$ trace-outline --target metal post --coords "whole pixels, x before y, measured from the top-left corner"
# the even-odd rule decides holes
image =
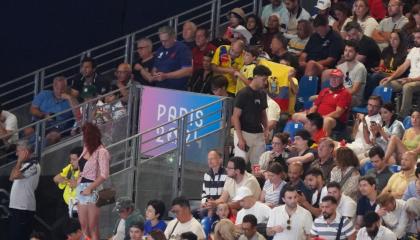
[[[178,34],[178,17],[175,17],[174,20],[174,26],[173,26],[175,33],[176,38]]]
[[[125,49],[124,58],[124,62],[128,62],[130,58],[130,53],[131,55],[130,51],[131,47],[130,49],[131,38],[130,36],[126,36],[125,43]]]
[[[135,53],[134,54],[135,50],[135,47],[134,47],[136,43],[135,40],[135,34],[131,34],[130,36],[131,40],[130,49],[130,53],[129,64],[132,65],[134,61],[134,57]]]
[[[215,23],[216,4],[216,1],[212,1],[211,9],[210,26],[210,39],[214,39],[215,33],[215,28],[217,25]]]
[[[254,14],[258,14],[259,12],[259,1],[257,0],[253,0],[253,12]]]
[[[263,0],[262,2],[262,0],[258,0],[258,16],[261,16],[262,12],[263,5],[262,7]]]
[[[37,94],[44,89],[45,83],[45,69],[43,69],[40,73],[40,77],[39,79],[40,81],[38,90]]]
[[[218,38],[219,36],[219,32],[220,18],[221,4],[221,0],[217,0],[216,5],[217,3],[216,8],[216,13],[215,30],[215,34],[214,38]]]
[[[182,195],[182,193],[184,185],[184,178],[183,180],[184,172],[184,163],[185,159],[186,143],[186,136],[188,117],[188,113],[178,120],[178,135],[177,139],[178,143],[178,157],[177,155],[178,161],[178,166],[177,166],[179,171],[178,182],[178,196]]]
[[[132,113],[133,99],[133,84],[131,83],[128,87],[129,92],[127,109],[126,127],[127,125],[126,132],[124,138],[128,138],[130,135],[130,122]],[[126,141],[125,145],[125,149],[129,149],[129,141]],[[125,159],[127,159],[128,151],[125,151]],[[124,163],[125,167],[128,167],[127,162]],[[133,156],[132,154],[131,156]]]
[[[39,78],[40,74],[39,71],[37,71],[34,76],[34,88],[33,93],[34,97],[38,94],[40,86],[39,87],[40,83],[40,76]]]

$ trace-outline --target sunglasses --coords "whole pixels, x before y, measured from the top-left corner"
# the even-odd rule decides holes
[[[287,223],[287,227],[286,228],[287,230],[291,230],[291,220],[289,215],[289,218],[286,223]]]

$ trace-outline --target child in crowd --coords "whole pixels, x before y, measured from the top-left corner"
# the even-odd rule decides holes
[[[256,65],[256,61],[257,57],[259,57],[260,53],[258,47],[254,46],[248,46],[244,51],[244,65],[240,70],[235,72],[234,75],[235,76],[237,80],[236,89],[236,93],[237,93],[243,88],[244,88],[249,85],[250,82],[253,77],[253,71]]]
[[[95,115],[96,123],[101,124],[114,120],[115,121],[120,119],[126,115],[127,113],[125,106],[122,103],[120,99],[120,92],[115,90],[119,88],[115,86],[111,86],[111,91],[112,93],[107,94],[103,99],[105,101],[99,100],[98,99],[97,105],[96,103],[97,109]]]

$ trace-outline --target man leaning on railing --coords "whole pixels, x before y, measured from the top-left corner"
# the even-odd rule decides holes
[[[47,119],[45,126],[45,134],[46,144],[49,145],[56,143],[60,140],[62,136],[70,133],[65,131],[70,129],[72,125],[72,121],[71,120],[75,114],[74,111],[76,111],[77,100],[69,94],[67,87],[67,79],[63,76],[56,76],[53,81],[53,90],[43,90],[35,97],[30,108],[30,111],[33,117],[32,120],[37,121],[43,119]],[[67,111],[56,116],[54,114],[62,112],[71,108],[72,108],[72,111]]]

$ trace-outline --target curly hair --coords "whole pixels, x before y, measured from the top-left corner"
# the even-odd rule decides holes
[[[355,167],[359,167],[359,161],[356,155],[353,151],[353,150],[347,147],[341,147],[336,150],[336,160],[337,166],[341,168],[345,168],[351,166]]]
[[[88,122],[83,125],[82,129],[83,137],[84,144],[89,154],[93,154],[94,151],[101,145],[102,145],[101,138],[101,133],[98,127],[92,123]]]

